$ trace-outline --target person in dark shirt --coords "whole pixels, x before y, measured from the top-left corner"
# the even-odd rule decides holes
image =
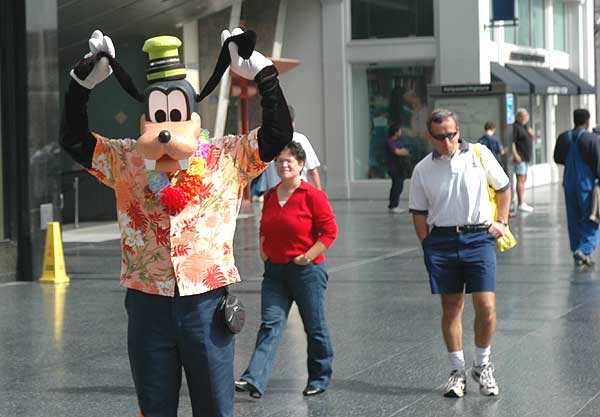
[[[410,163],[409,152],[404,146],[401,140],[402,130],[398,124],[392,123],[388,130],[388,139],[386,142],[386,164],[389,176],[392,180],[392,185],[390,190],[388,210],[392,213],[397,213],[401,212],[399,205],[399,201],[403,188],[404,179],[409,176]]]
[[[585,109],[576,109],[573,114],[575,128],[561,133],[557,140],[554,151],[554,161],[565,166],[563,181],[564,188],[570,246],[576,266],[590,266],[594,264],[590,256],[598,244],[598,224],[590,219],[593,193],[594,186],[600,177],[600,137],[596,134],[588,132],[590,115],[589,111]]]
[[[484,145],[489,148],[492,153],[499,162],[501,162],[501,157],[507,152],[503,145],[500,141],[495,135],[496,129],[496,124],[492,121],[487,121],[484,126],[485,134],[479,139],[479,143]]]
[[[523,212],[533,212],[534,208],[526,203],[524,199],[525,189],[525,185],[529,163],[531,160],[534,133],[532,128],[527,126],[529,119],[529,115],[526,109],[521,108],[517,110],[515,123],[513,125],[513,143],[512,147],[513,157],[513,161],[515,165],[515,173],[517,177],[517,187],[518,209]]]

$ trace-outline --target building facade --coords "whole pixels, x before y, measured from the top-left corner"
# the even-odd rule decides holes
[[[530,112],[532,126],[536,132],[534,161],[528,180],[528,186],[558,181],[559,173],[551,158],[556,135],[570,127],[572,110],[578,107],[589,108],[595,123],[596,105],[594,94],[594,9],[592,0],[514,0],[518,23],[507,22],[491,25],[491,0],[405,0],[390,2],[363,0],[323,0],[312,2],[315,14],[311,17],[289,13],[289,19],[305,22],[321,20],[321,30],[302,32],[290,27],[286,32],[284,50],[290,45],[289,54],[302,60],[322,60],[322,74],[311,73],[317,87],[313,97],[306,94],[306,83],[294,80],[298,73],[290,72],[285,85],[288,96],[306,98],[297,104],[299,114],[307,113],[306,123],[299,123],[314,141],[326,161],[327,190],[332,198],[384,199],[389,186],[383,162],[383,146],[389,124],[394,121],[403,126],[412,151],[420,157],[428,150],[424,142],[418,138],[424,134],[424,119],[432,107],[445,106],[457,111],[464,137],[475,142],[483,132],[483,124],[488,120],[496,121],[505,144],[510,146],[512,127],[506,112],[508,94],[512,109],[525,108]],[[459,94],[433,97],[431,86],[473,86],[502,86],[503,98],[499,100],[481,95]],[[290,49],[299,43],[301,38],[313,49],[300,52]],[[322,96],[323,108],[313,105]]]
[[[557,181],[560,175],[551,158],[556,135],[571,126],[572,109],[586,106],[597,121],[594,95],[594,5],[592,0],[514,0],[518,24],[491,24],[492,0],[200,0],[175,3],[140,0],[127,5],[117,0],[98,2],[47,0],[7,0],[0,3],[0,28],[4,45],[0,53],[0,175],[0,267],[0,280],[33,279],[41,272],[46,221],[55,220],[65,222],[115,219],[113,195],[59,151],[58,140],[62,95],[69,81],[68,70],[87,51],[87,39],[97,27],[114,39],[119,61],[128,71],[141,89],[148,57],[140,50],[146,37],[174,34],[184,40],[182,51],[190,82],[198,89],[209,78],[219,51],[220,30],[240,25],[258,31],[258,50],[271,57],[296,59],[301,64],[281,75],[283,90],[296,111],[296,128],[310,139],[322,163],[321,174],[331,199],[385,199],[389,190],[383,147],[390,122],[401,124],[405,141],[415,160],[427,154],[425,119],[432,107],[447,106],[458,113],[464,138],[477,141],[487,120],[497,122],[504,145],[510,145],[512,118],[517,107],[528,109],[536,135],[534,160],[527,186]],[[113,77],[94,90],[89,105],[90,127],[110,137],[137,137],[141,106],[129,99]],[[217,90],[197,107],[205,127],[215,134],[240,132],[240,93],[225,79]],[[250,127],[261,122],[255,95],[249,98]]]

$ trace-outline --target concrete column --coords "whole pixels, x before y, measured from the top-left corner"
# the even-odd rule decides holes
[[[544,35],[545,49],[550,50],[554,50],[554,23],[553,0],[545,0],[544,8],[544,12],[545,30]],[[551,61],[550,64],[553,68],[553,64]]]
[[[274,58],[280,58],[282,49],[285,29],[285,23],[287,12],[287,0],[280,0],[277,19],[272,53],[271,56]]]
[[[199,93],[199,54],[198,23],[196,19],[183,24],[183,55],[187,73],[186,78],[194,88],[197,93]]]
[[[329,170],[327,174],[327,188],[330,198],[343,199],[350,198],[349,175],[349,147],[348,134],[350,117],[346,118],[349,106],[347,92],[349,69],[346,58],[346,37],[348,33],[345,4],[349,4],[349,0],[321,0],[322,4],[323,69],[323,91],[325,134],[325,146]]]
[[[219,137],[223,136],[225,127],[229,102],[230,80],[229,72],[226,71],[221,80],[219,90],[219,98],[215,126],[214,137]],[[242,0],[234,0],[231,9],[229,28],[230,31],[237,27],[239,24],[241,12],[241,8]]]
[[[582,7],[582,18],[583,20],[581,25],[583,34],[583,42],[581,46],[582,62],[583,67],[580,72],[582,78],[592,85],[595,85],[595,59],[594,24],[595,19],[594,14],[594,0],[587,0]],[[596,102],[591,95],[582,96],[582,101],[581,106],[586,108],[590,111],[591,117],[590,122],[590,126],[596,126]]]
[[[469,0],[435,0],[436,30],[435,36],[438,42],[438,72],[440,84],[485,83],[490,83],[490,52],[488,47],[489,31],[483,27],[488,24],[490,19],[490,9],[488,1]]]

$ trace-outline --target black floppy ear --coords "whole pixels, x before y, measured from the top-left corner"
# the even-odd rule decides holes
[[[117,60],[105,52],[99,52],[90,57],[95,59],[94,64],[101,58],[104,57],[108,58],[109,63],[119,83],[124,90],[133,98],[139,102],[144,103],[145,99],[144,95],[140,93],[130,76],[124,68],[119,64]],[[79,74],[77,74],[77,69],[74,69],[75,73],[79,78]]]
[[[228,46],[230,42],[234,42],[238,47],[238,54],[244,59],[249,59],[255,49],[256,39],[256,33],[251,30],[238,35],[232,36],[225,40],[222,46],[217,63],[211,76],[200,93],[196,95],[196,102],[199,102],[204,99],[207,95],[211,93],[220,81],[223,75],[231,63],[231,58]]]

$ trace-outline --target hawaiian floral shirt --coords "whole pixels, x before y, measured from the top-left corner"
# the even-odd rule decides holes
[[[160,202],[160,196],[153,192],[141,155],[136,150],[136,143],[133,139],[110,140],[95,134],[97,140],[90,173],[115,191],[122,250],[121,286],[152,294],[174,296],[176,284],[181,295],[191,295],[203,293],[240,281],[239,273],[235,265],[232,247],[237,215],[239,211],[244,187],[268,166],[259,157],[256,130],[245,136],[228,136],[211,141],[204,178],[199,194],[177,215],[171,216]]]

